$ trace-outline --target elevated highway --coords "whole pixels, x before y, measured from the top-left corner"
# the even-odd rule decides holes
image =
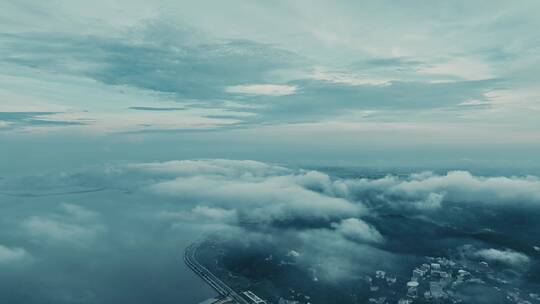
[[[229,297],[234,300],[238,304],[250,304],[252,303],[239,294],[217,277],[205,267],[197,261],[196,254],[199,244],[200,243],[196,242],[186,248],[184,252],[184,261],[188,267],[211,286],[215,290],[219,293],[218,294],[224,297]]]

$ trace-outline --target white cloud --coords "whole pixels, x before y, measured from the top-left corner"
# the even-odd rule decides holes
[[[359,195],[368,191],[377,191],[389,198],[393,196],[398,197],[406,203],[414,202],[418,208],[435,208],[439,206],[443,199],[456,202],[495,204],[512,204],[540,208],[540,180],[536,177],[529,176],[523,177],[484,177],[474,176],[466,171],[450,171],[446,175],[418,174],[413,175],[409,178],[398,178],[393,175],[378,179],[369,179],[349,180],[345,181],[350,191]]]
[[[251,95],[260,95],[279,96],[290,95],[295,93],[297,89],[297,86],[286,85],[264,84],[250,84],[248,85],[240,85],[230,86],[225,89],[226,92],[231,93]]]
[[[456,77],[467,80],[479,80],[488,79],[493,77],[493,73],[489,65],[477,59],[467,58],[454,58],[446,62],[431,64],[419,67],[418,72],[421,73],[441,77]]]
[[[391,84],[392,79],[377,78],[372,76],[364,75],[356,75],[348,73],[342,72],[333,72],[325,71],[319,68],[318,68],[308,77],[318,80],[326,81],[332,83],[348,85],[353,86],[387,86]]]
[[[65,242],[84,245],[88,242],[93,241],[99,234],[105,230],[104,226],[100,224],[97,220],[98,213],[77,205],[71,204],[61,204],[60,207],[63,213],[54,213],[47,215],[31,216],[22,221],[21,226],[26,233],[37,240],[41,240],[57,242]]]
[[[309,268],[316,264],[320,271],[320,278],[331,280],[350,275],[356,267],[351,267],[349,251],[339,253],[340,261],[334,260],[330,262],[321,258],[331,248],[359,249],[365,258],[372,249],[368,248],[370,244],[382,242],[383,238],[376,228],[356,218],[368,212],[362,203],[347,200],[347,186],[340,180],[336,180],[324,173],[317,171],[295,170],[254,161],[218,160],[192,160],[157,163],[129,164],[126,169],[149,175],[151,185],[148,189],[153,193],[171,197],[176,201],[182,202],[172,211],[163,211],[158,214],[159,219],[171,221],[173,228],[186,223],[195,224],[202,230],[208,232],[215,232],[240,241],[251,242],[260,238],[268,239],[276,246],[295,240],[301,255],[297,257],[299,263]],[[310,238],[317,239],[317,246],[310,246]],[[251,229],[246,229],[244,225],[248,225]]]
[[[192,211],[193,215],[200,216],[213,220],[218,221],[233,221],[237,218],[236,210],[230,210],[219,208],[215,208],[204,206],[196,206]]]
[[[352,242],[341,236],[340,234],[336,235],[336,231],[325,229],[313,229],[299,232],[298,236],[302,242],[302,247],[294,248],[303,254],[296,260],[302,265],[306,267],[316,269],[318,279],[334,282],[357,276],[368,271],[374,271],[375,265],[384,265],[390,268],[395,262],[393,254],[385,251],[374,248],[371,244]]]
[[[209,201],[224,208],[236,208],[241,216],[246,216],[249,220],[261,223],[268,223],[274,221],[287,221],[301,218],[308,219],[327,219],[358,214],[362,211],[361,207],[351,203],[344,199],[332,197],[308,190],[292,182],[294,177],[290,176],[278,177],[243,179],[239,177],[235,179],[230,177],[226,178],[213,176],[194,176],[192,177],[180,177],[173,180],[159,183],[151,187],[154,192],[180,197],[193,201],[205,202]]]
[[[147,173],[172,176],[183,176],[212,175],[227,176],[239,178],[250,178],[265,177],[290,173],[291,171],[287,168],[255,161],[245,160],[208,159],[210,160],[179,160],[163,162],[131,164],[127,168],[143,171]]]
[[[209,160],[175,161],[160,163],[130,164],[126,168],[165,177],[167,178],[150,186],[151,192],[183,198],[188,201],[197,202],[216,208],[227,210],[235,209],[239,218],[263,224],[269,224],[274,222],[304,220],[334,220],[359,215],[366,211],[361,203],[353,203],[343,198],[347,192],[343,184],[337,181],[333,181],[324,173],[313,171],[292,170],[279,166],[253,161],[245,161],[223,160]],[[206,212],[208,216],[211,210],[197,209],[198,216]]]
[[[4,82],[4,86],[0,88],[0,99],[4,100],[0,106],[0,112],[43,112],[43,114],[34,116],[35,119],[49,122],[49,124],[32,124],[27,121],[19,121],[20,125],[13,123],[18,128],[9,128],[16,132],[21,131],[34,134],[57,132],[66,130],[94,134],[102,134],[133,131],[191,129],[209,129],[221,126],[236,124],[243,118],[254,114],[240,109],[231,109],[219,107],[198,108],[188,101],[181,102],[173,101],[168,94],[127,86],[109,86],[100,82],[80,76],[66,75],[40,70],[4,64],[0,67],[4,73],[0,75],[0,81]],[[154,108],[173,108],[182,107],[183,111],[153,111],[135,110],[130,107],[149,104]]]
[[[115,109],[111,111],[78,111],[39,115],[34,118],[53,123],[58,123],[58,125],[30,125],[23,128],[24,132],[41,133],[46,133],[63,130],[78,131],[93,134],[103,134],[119,132],[159,130],[200,129],[211,129],[219,126],[232,125],[237,123],[241,120],[232,117],[236,115],[241,115],[242,112],[225,112],[214,109],[205,110],[204,113],[199,110],[173,111],[131,111],[123,109]],[[232,118],[216,118],[206,117],[213,115],[228,115]],[[69,128],[61,124],[65,122],[70,123]]]
[[[371,268],[372,266],[357,265],[354,261],[360,253],[363,260],[376,260],[386,255],[371,247],[371,244],[382,242],[383,238],[376,228],[356,218],[368,212],[362,203],[351,201],[345,198],[348,194],[347,186],[340,180],[336,180],[324,173],[317,171],[294,170],[275,165],[252,161],[219,160],[208,160],[174,161],[159,163],[129,164],[126,169],[149,175],[151,184],[149,190],[160,195],[170,196],[176,201],[182,202],[175,211],[165,211],[158,214],[160,219],[171,221],[173,229],[186,223],[196,224],[203,232],[215,232],[240,242],[257,243],[262,239],[270,242],[275,246],[289,246],[294,239],[296,251],[303,253],[295,258],[296,262],[303,267],[316,269],[320,280],[337,280],[347,277],[360,268]],[[330,254],[333,258],[327,259]]]
[[[97,212],[90,210],[87,209],[81,206],[73,204],[64,203],[61,206],[64,211],[70,215],[77,218],[81,220],[85,220],[94,219],[98,214]]]
[[[522,253],[514,251],[509,249],[501,250],[490,248],[492,249],[483,249],[476,252],[475,255],[486,260],[491,261],[503,263],[512,266],[522,266],[527,264],[530,262],[530,258],[526,255]]]
[[[65,241],[79,243],[79,242],[83,243],[94,238],[101,229],[98,227],[87,227],[79,224],[69,223],[56,219],[36,216],[32,216],[22,222],[22,226],[31,236],[39,238],[43,237],[48,240],[57,241]]]
[[[333,226],[337,231],[347,238],[357,241],[367,242],[381,243],[384,239],[380,233],[372,226],[356,218],[349,218],[343,220],[339,223],[335,223]]]
[[[14,247],[8,247],[1,244],[0,245],[0,265],[3,264],[8,264],[21,261],[28,259],[30,255],[24,248]]]
[[[7,121],[4,121],[0,120],[0,128],[4,128],[9,126],[11,123]]]
[[[458,106],[477,106],[488,105],[491,103],[488,101],[481,100],[475,99],[469,99],[465,101],[458,104]]]
[[[455,201],[470,202],[491,201],[497,203],[505,203],[526,204],[531,202],[536,204],[540,203],[540,180],[533,177],[477,177],[466,171],[451,171],[445,175],[432,177],[418,181],[406,181],[393,186],[391,191],[412,195],[444,192],[449,200]]]
[[[229,225],[233,225],[238,224],[238,215],[236,209],[227,209],[216,207],[211,207],[202,205],[198,205],[188,211],[187,210],[165,211],[161,211],[156,214],[157,218],[163,220],[172,222],[172,227],[190,222],[197,225],[201,225],[207,228],[213,226],[225,227]]]

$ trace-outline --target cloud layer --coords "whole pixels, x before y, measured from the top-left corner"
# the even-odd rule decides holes
[[[70,297],[86,298],[90,304],[129,300],[137,303],[152,298],[185,299],[201,299],[208,291],[197,286],[189,271],[178,269],[178,251],[200,237],[213,235],[228,243],[239,254],[284,257],[309,279],[324,284],[347,283],[381,268],[409,275],[411,267],[425,256],[450,254],[462,247],[471,248],[462,257],[473,262],[483,261],[512,271],[519,279],[537,271],[539,237],[534,233],[522,233],[539,229],[540,202],[538,198],[538,178],[533,176],[477,176],[465,171],[452,171],[442,174],[425,172],[381,177],[357,171],[351,176],[339,170],[308,170],[249,160],[206,159],[158,162],[113,164],[82,169],[77,171],[0,179],[0,194],[4,199],[0,205],[5,216],[0,221],[0,265],[5,271],[0,277],[0,290],[15,276],[32,285],[40,273],[50,273],[51,280],[41,289],[34,289],[34,296],[17,293],[14,299],[31,303],[45,298],[58,303],[69,302]],[[193,285],[188,293],[181,293],[173,283],[180,280]],[[150,275],[156,284],[133,294],[132,286],[147,283]],[[79,275],[76,280],[71,276],[75,268]],[[125,277],[118,279],[118,273],[125,273]],[[125,279],[127,286],[117,285]],[[87,282],[104,282],[92,286]]]
[[[467,204],[481,204],[514,205],[519,208],[540,208],[540,181],[536,176],[514,177],[488,177],[474,176],[466,171],[451,171],[444,175],[438,175],[428,172],[413,174],[406,179],[390,176],[378,179],[363,179],[348,181],[346,183],[353,195],[363,196],[377,194],[379,198],[383,197],[389,200],[395,197],[402,201],[403,207],[413,207],[431,209],[436,209],[440,207],[443,200]]]
[[[17,263],[18,262],[28,259],[30,256],[28,252],[25,249],[17,247],[8,247],[4,245],[0,244],[0,265]]]
[[[530,262],[530,258],[526,255],[522,253],[511,250],[501,250],[490,248],[492,249],[484,249],[480,250],[475,254],[479,257],[485,259],[489,261],[503,263],[512,266],[522,266],[527,264]]]
[[[396,3],[358,4],[345,1],[337,4],[280,2],[274,6],[237,0],[230,5],[211,4],[219,14],[210,13],[204,4],[161,1],[150,3],[120,1],[113,4],[102,2],[101,6],[109,8],[107,14],[84,5],[61,1],[49,6],[8,1],[0,17],[4,26],[0,34],[2,66],[0,95],[4,101],[0,110],[0,131],[55,132],[68,130],[101,134],[128,132],[228,129],[237,127],[335,121],[359,124],[369,122],[383,126],[387,122],[429,123],[428,129],[440,128],[440,122],[460,125],[473,124],[475,129],[496,128],[510,132],[506,139],[515,139],[521,134],[532,136],[537,133],[538,92],[535,86],[539,56],[535,50],[538,46],[528,29],[537,27],[536,3],[528,1],[525,9],[502,3],[492,4],[488,9],[479,4],[469,12],[460,4],[401,5],[391,16],[379,14],[395,8]],[[251,13],[243,15],[230,7],[242,7]],[[14,112],[22,114],[5,121],[2,117]],[[157,112],[138,115],[133,108]],[[153,111],[158,108],[166,109],[183,108],[183,111]],[[461,129],[447,139],[468,134]],[[44,117],[36,112],[52,112]],[[122,11],[122,18],[111,12]]]
[[[175,196],[194,203],[233,209],[237,211],[240,221],[253,222],[261,226],[278,223],[295,225],[298,221],[316,222],[320,221],[325,222],[341,218],[361,215],[364,211],[362,204],[354,204],[344,199],[322,191],[333,188],[327,175],[310,172],[296,172],[277,166],[273,166],[251,161],[240,161],[212,160],[210,161],[185,161],[137,165],[132,167],[156,174],[176,175],[173,179],[157,183],[149,188],[155,193]]]

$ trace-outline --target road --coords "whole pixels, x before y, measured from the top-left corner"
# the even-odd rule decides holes
[[[196,252],[200,243],[196,242],[187,247],[184,252],[184,260],[187,266],[191,269],[200,277],[205,281],[222,296],[228,296],[233,299],[239,304],[251,304],[247,300],[222,281],[197,261],[196,256]]]

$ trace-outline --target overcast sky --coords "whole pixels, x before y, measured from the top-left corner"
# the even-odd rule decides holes
[[[540,135],[540,39],[536,30],[540,26],[539,1],[455,1],[449,2],[401,1],[271,1],[95,1],[89,2],[60,0],[49,2],[3,0],[0,9],[0,140],[10,147],[0,160],[7,171],[52,165],[128,159],[155,160],[213,157],[321,164],[387,165],[538,168]],[[12,161],[22,156],[31,159],[23,164]]]

